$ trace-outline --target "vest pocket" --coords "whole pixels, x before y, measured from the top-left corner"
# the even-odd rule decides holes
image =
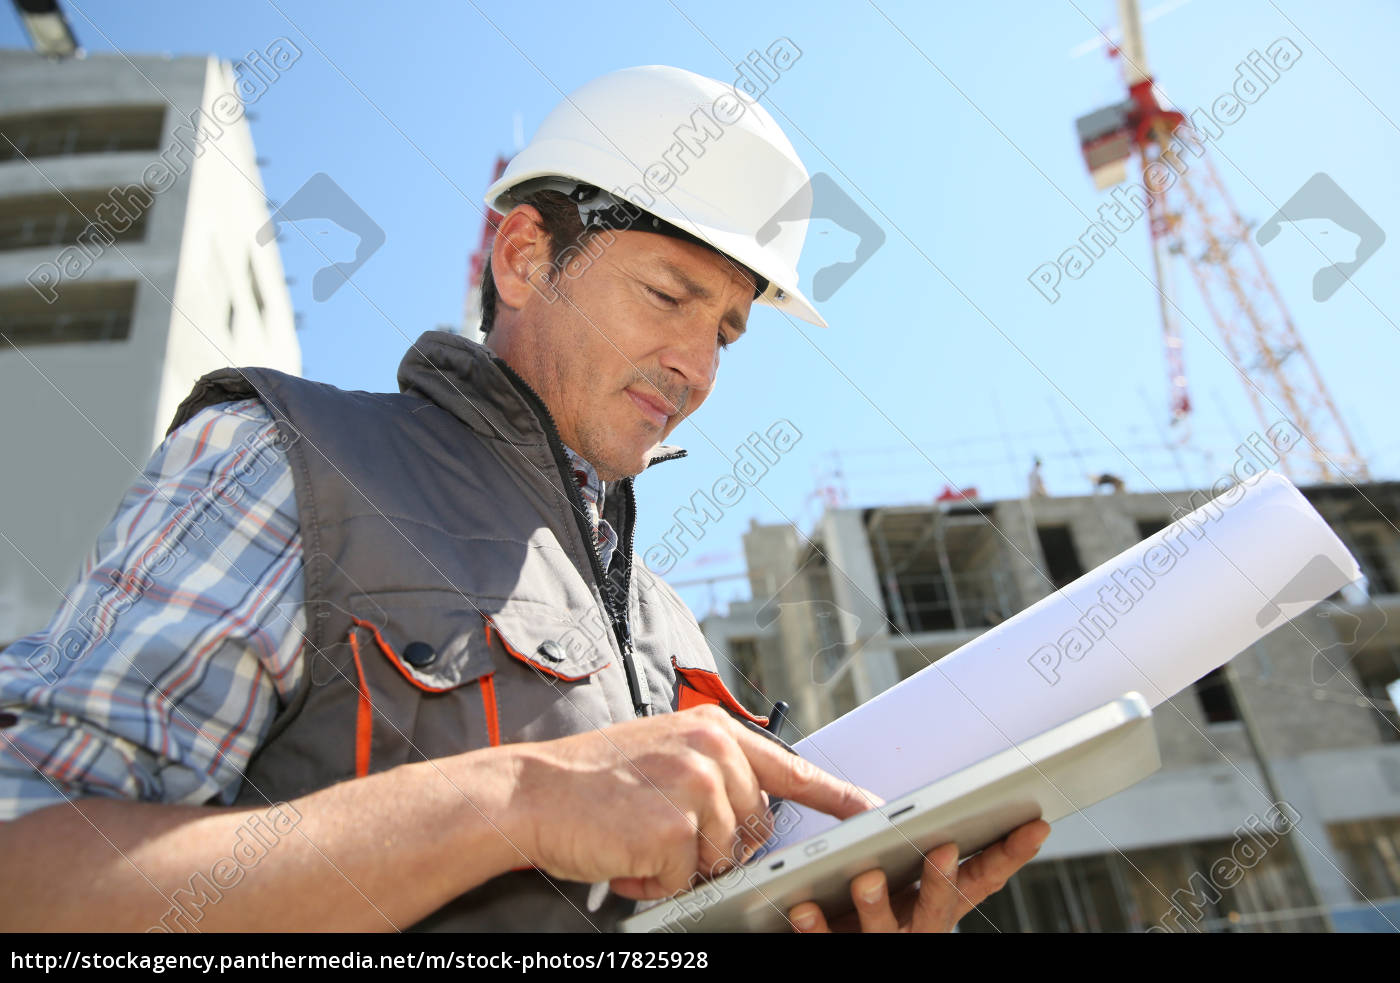
[[[349,597],[349,644],[354,662],[356,692],[355,763],[357,776],[401,764],[514,741],[551,739],[608,724],[612,719],[603,689],[593,684],[593,677],[612,662],[611,649],[587,630],[588,617],[576,618],[552,605],[520,598],[500,599],[443,588],[357,594]]]
[[[495,662],[482,625],[481,613],[470,598],[452,590],[412,590],[353,595],[348,599],[351,622],[347,639],[353,659],[357,695],[355,714],[355,775],[361,776],[412,761],[443,756],[500,743],[495,680]]]
[[[598,729],[632,715],[625,676],[614,660],[603,617],[586,611],[576,618],[553,606],[516,598],[491,610],[482,610],[486,633],[499,667],[497,681],[502,702],[503,737],[506,742],[546,740]]]

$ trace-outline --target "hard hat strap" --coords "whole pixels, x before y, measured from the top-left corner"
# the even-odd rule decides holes
[[[595,186],[560,178],[541,178],[524,183],[511,190],[511,199],[518,203],[531,194],[544,190],[556,191],[563,194],[576,204],[581,222],[585,230],[640,231],[663,235],[693,243],[718,252],[754,278],[756,286],[754,297],[759,298],[768,287],[768,281],[747,267],[739,264],[705,240]]]

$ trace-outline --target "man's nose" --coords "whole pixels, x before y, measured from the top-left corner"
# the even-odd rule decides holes
[[[715,382],[719,359],[717,329],[712,331],[696,330],[676,335],[662,352],[661,362],[664,367],[680,375],[686,386],[696,391],[695,395],[702,396],[712,388]]]

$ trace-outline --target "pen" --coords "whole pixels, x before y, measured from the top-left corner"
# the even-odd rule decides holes
[[[785,701],[777,701],[770,713],[767,727],[762,727],[747,718],[736,717],[746,728],[761,735],[780,746],[789,753],[795,754],[799,753],[779,736],[779,732],[786,717],[789,706]]]
[[[747,720],[742,721],[749,728],[763,735],[776,743],[788,752],[796,755],[798,752],[781,738],[780,733],[790,707],[786,701],[779,700],[774,703],[769,715],[767,728],[761,728]],[[778,797],[771,797],[769,804],[769,811],[774,814],[784,800]]]
[[[770,713],[767,729],[775,736],[781,738],[782,727],[786,720],[790,707],[786,701],[778,700],[774,704]]]

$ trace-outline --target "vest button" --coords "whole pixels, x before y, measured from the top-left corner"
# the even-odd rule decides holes
[[[423,668],[433,663],[437,657],[437,653],[433,647],[427,643],[420,641],[415,641],[408,644],[404,649],[402,656],[404,661],[415,668]]]
[[[560,645],[556,642],[552,640],[547,640],[538,646],[537,651],[538,655],[552,662],[558,663],[564,661],[564,654]]]

